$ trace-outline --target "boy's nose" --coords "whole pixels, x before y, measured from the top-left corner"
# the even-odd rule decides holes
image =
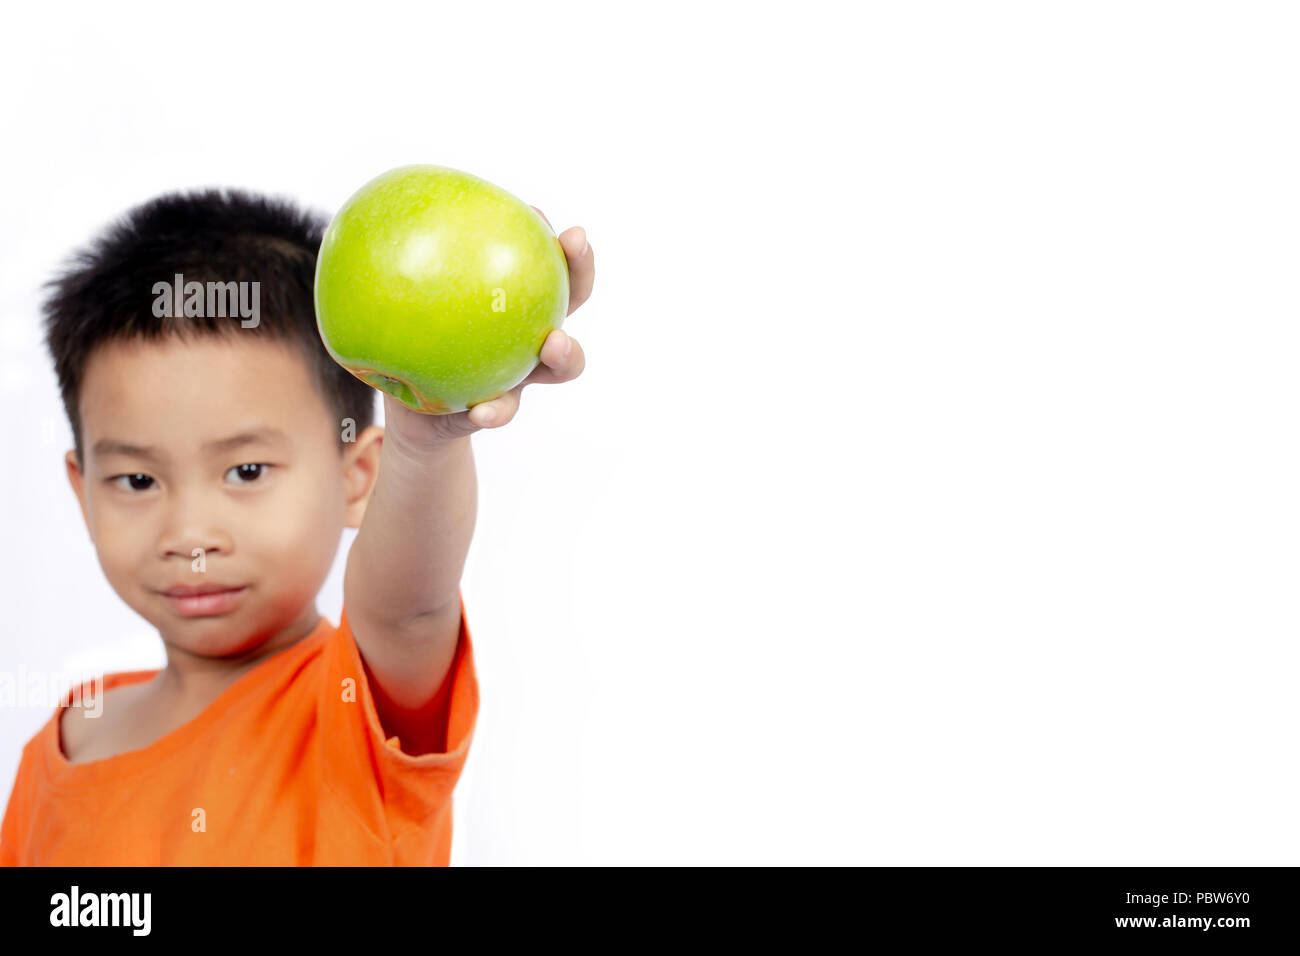
[[[233,540],[229,534],[214,524],[191,521],[184,524],[173,524],[164,531],[159,541],[159,551],[162,557],[169,558],[179,556],[189,560],[196,560],[202,557],[217,554],[228,555],[233,552]]]
[[[184,542],[174,544],[167,546],[163,549],[163,557],[168,558],[179,556],[191,560],[198,560],[212,555],[226,553],[226,549],[219,544],[211,543],[213,539],[209,537],[193,537]],[[207,544],[200,543],[204,541],[211,542]]]
[[[230,554],[233,550],[233,539],[217,516],[220,511],[214,510],[212,497],[203,492],[196,492],[192,489],[183,489],[168,502],[163,528],[157,542],[160,555],[165,558],[179,557],[194,561],[213,554]]]

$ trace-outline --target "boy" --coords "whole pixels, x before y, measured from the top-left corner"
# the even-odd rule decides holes
[[[445,865],[449,862],[452,793],[467,753],[479,704],[460,580],[476,518],[476,478],[469,434],[513,419],[524,384],[568,382],[586,363],[580,346],[559,329],[546,338],[536,370],[510,393],[455,415],[423,416],[385,395],[386,428],[372,425],[374,391],[332,361],[318,336],[313,299],[315,262],[326,221],[283,202],[232,190],[160,197],[133,210],[78,256],[54,283],[45,306],[47,338],[74,438],[65,466],[102,568],[116,593],[158,630],[168,656],[165,668],[106,675],[100,710],[70,707],[73,690],[26,746],[0,832],[0,865]],[[155,292],[181,275],[184,282],[238,284],[240,310],[199,314]],[[339,626],[320,616],[314,604],[346,526],[360,529],[348,556]],[[595,260],[580,227],[560,235],[571,273],[570,313],[590,295]]]

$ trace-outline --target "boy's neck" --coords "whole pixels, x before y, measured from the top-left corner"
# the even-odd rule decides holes
[[[267,658],[296,644],[313,632],[321,619],[313,601],[303,611],[288,627],[244,654],[220,658],[206,657],[166,644],[167,664],[150,682],[159,694],[177,699],[197,699],[209,701],[217,696],[227,687]]]

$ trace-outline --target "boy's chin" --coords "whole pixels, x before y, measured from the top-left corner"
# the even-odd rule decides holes
[[[254,651],[273,636],[273,629],[249,624],[236,618],[227,617],[172,622],[168,628],[159,630],[166,644],[192,655],[214,659],[239,656]]]

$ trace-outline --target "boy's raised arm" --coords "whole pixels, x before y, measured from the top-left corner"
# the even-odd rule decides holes
[[[533,383],[560,384],[580,376],[586,361],[581,346],[560,329],[547,337],[536,369],[509,393],[464,412],[445,415],[422,415],[385,394],[385,426],[377,479],[347,561],[344,585],[344,607],[367,670],[384,731],[398,736],[406,753],[441,752],[446,744],[435,736],[446,721],[439,719],[447,701],[447,676],[454,659],[460,630],[460,581],[477,517],[477,482],[470,435],[484,427],[496,428],[509,423],[517,412],[523,387]],[[589,296],[594,280],[594,257],[583,230],[576,226],[559,236],[570,270],[570,314]]]

